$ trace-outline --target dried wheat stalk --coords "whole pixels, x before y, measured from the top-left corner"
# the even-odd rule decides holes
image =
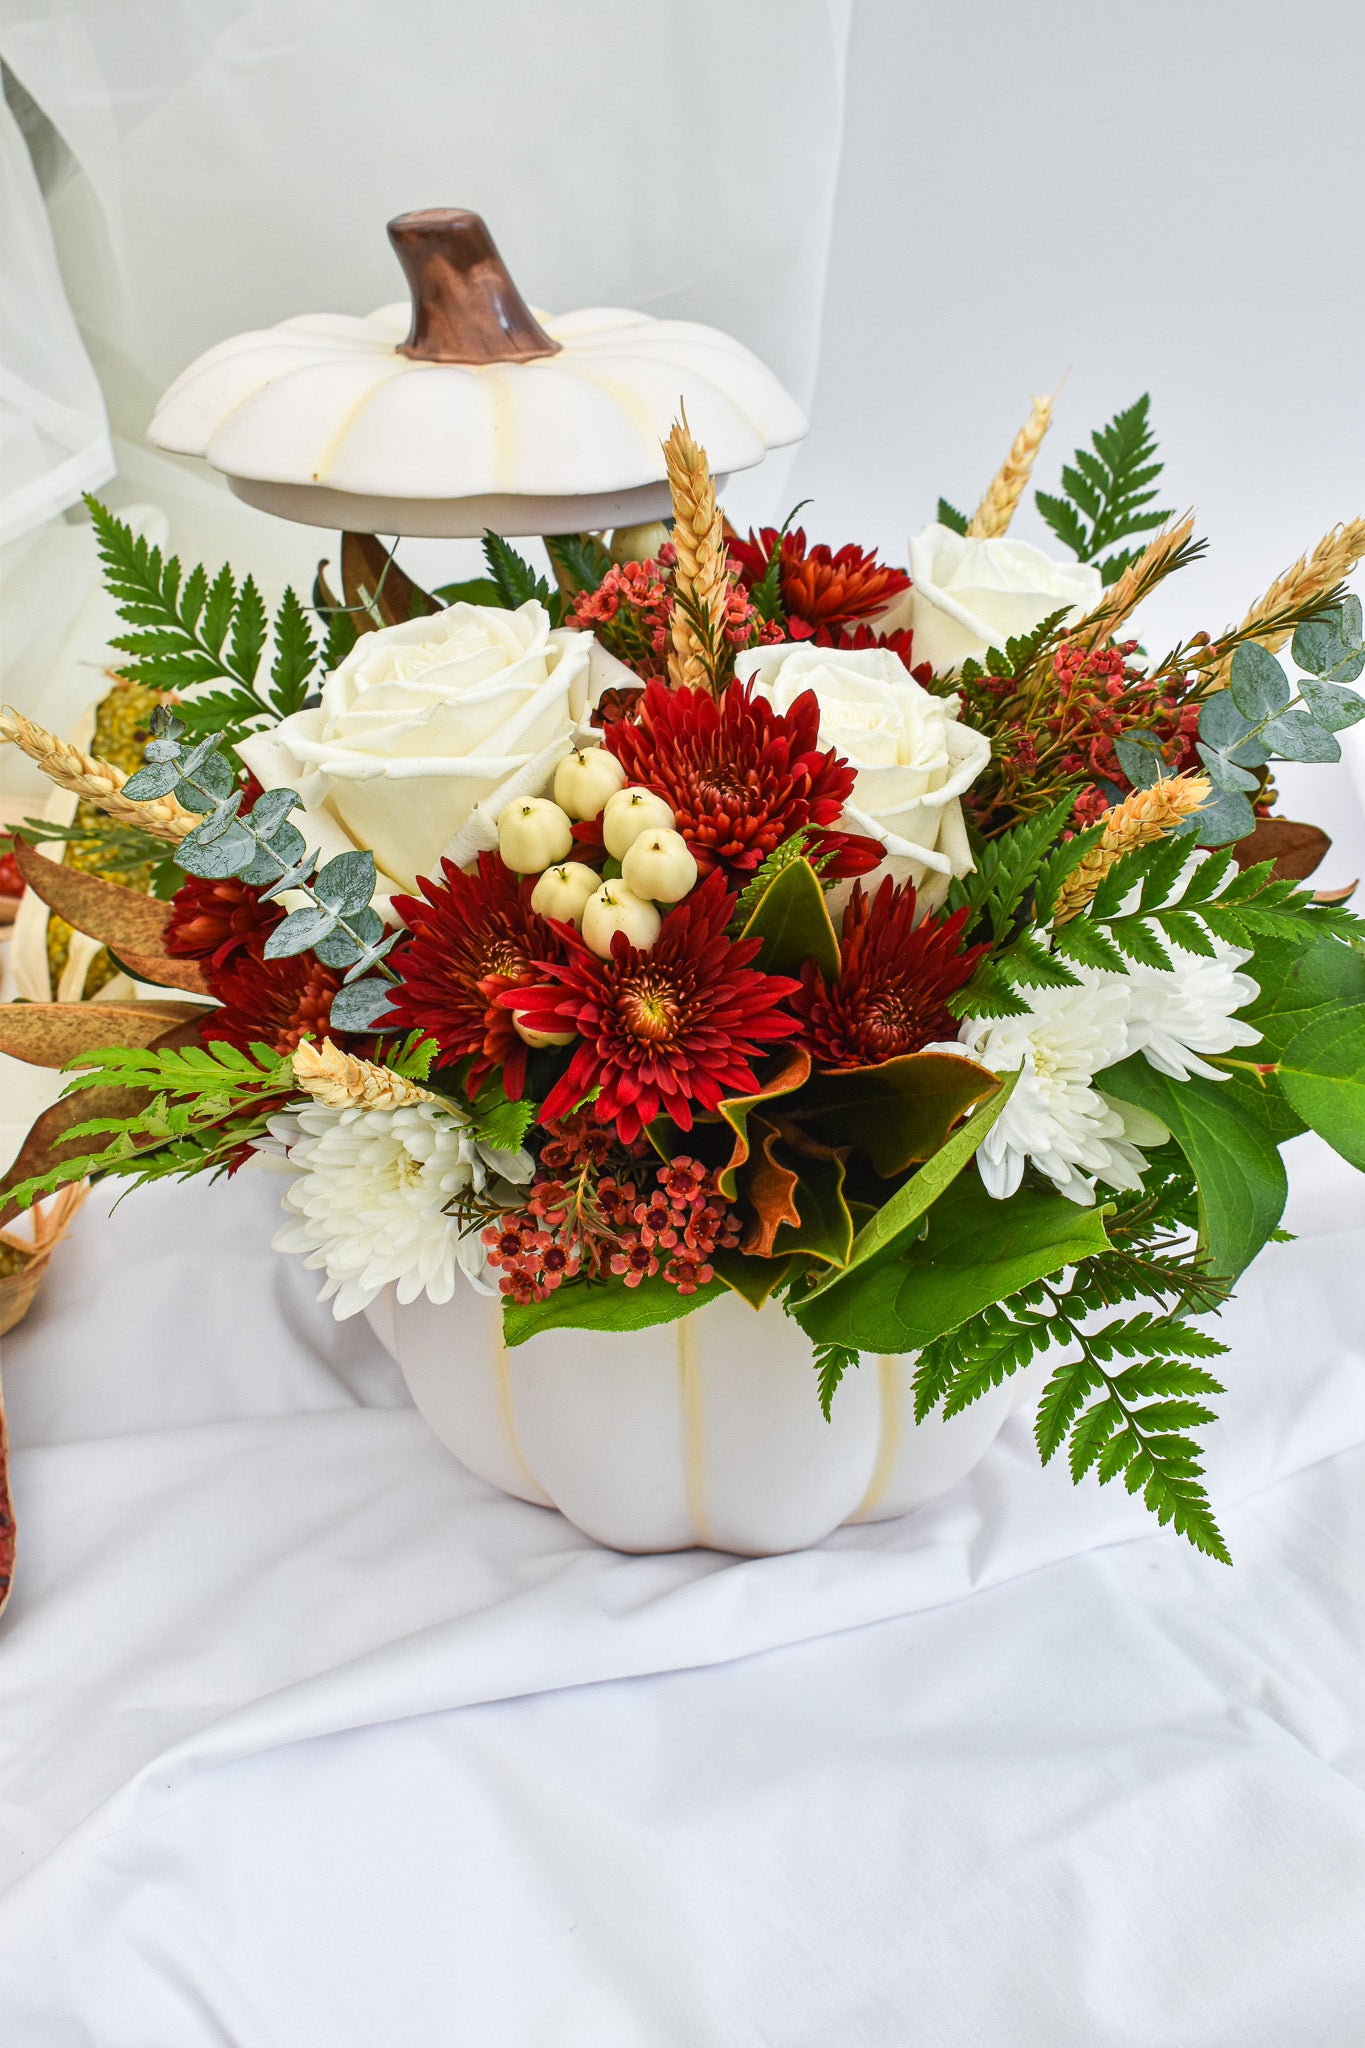
[[[1006,533],[1030,474],[1039,447],[1050,425],[1054,401],[1052,397],[1034,395],[1026,422],[1017,435],[1005,460],[982,499],[966,529],[968,537],[995,538]]]
[[[292,1055],[293,1075],[300,1088],[324,1106],[390,1110],[436,1099],[431,1092],[393,1071],[341,1050],[328,1038],[318,1047],[307,1041],[301,1042]]]
[[[706,455],[692,437],[685,416],[673,426],[664,447],[674,515],[673,540],[677,559],[675,575],[676,592],[670,623],[672,645],[668,662],[670,686],[715,688],[716,653],[723,647],[727,605],[727,563],[722,520]]]
[[[101,808],[114,819],[133,826],[158,839],[175,845],[202,820],[179,804],[172,795],[138,802],[121,794],[127,776],[114,765],[100,761],[34,723],[11,706],[0,708],[0,740],[14,743],[35,762],[56,785]]]
[[[1094,641],[1111,636],[1172,568],[1192,537],[1195,515],[1191,509],[1178,521],[1155,536],[1136,560],[1130,563],[1092,611],[1074,630],[1074,638]]]
[[[1133,791],[1104,815],[1104,835],[1087,853],[1062,885],[1053,914],[1053,925],[1065,924],[1089,904],[1108,872],[1122,855],[1161,837],[1202,806],[1210,793],[1210,783],[1203,775],[1182,775],[1163,778],[1148,788]]]
[[[1237,631],[1237,640],[1254,640],[1275,653],[1293,633],[1295,619],[1317,598],[1326,597],[1365,554],[1365,516],[1333,528],[1311,551],[1281,575],[1249,610]],[[1230,677],[1231,651],[1210,671],[1210,687],[1223,688]],[[1275,624],[1289,615],[1291,623]]]

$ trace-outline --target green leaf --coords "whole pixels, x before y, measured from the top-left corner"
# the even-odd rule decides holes
[[[536,1103],[525,1098],[512,1102],[507,1096],[500,1071],[493,1071],[486,1077],[470,1107],[470,1114],[478,1140],[493,1149],[515,1153],[520,1149],[536,1114]]]
[[[485,530],[482,545],[490,576],[499,593],[502,604],[511,609],[516,609],[526,602],[535,600],[554,611],[549,583],[503,539],[489,530]]]
[[[1365,1005],[1356,1003],[1347,1008],[1320,1012],[1294,1037],[1279,1061],[1278,1079],[1291,1106],[1337,1153],[1365,1172]]]
[[[276,614],[273,630],[275,650],[270,673],[269,707],[279,720],[289,717],[301,708],[307,693],[307,685],[317,666],[317,648],[302,604],[291,588],[286,588]]]
[[[1063,468],[1063,498],[1037,491],[1034,499],[1047,525],[1083,561],[1094,561],[1121,541],[1156,529],[1172,516],[1169,509],[1154,509],[1155,485],[1162,468],[1150,428],[1150,397],[1145,394],[1091,436],[1091,449],[1077,448],[1072,463]],[[1131,553],[1099,563],[1105,585],[1113,584]]]
[[[967,516],[940,495],[937,504],[936,522],[956,533],[965,536],[969,522]]]
[[[757,1310],[787,1283],[804,1263],[798,1255],[782,1259],[749,1256],[734,1250],[719,1250],[712,1255],[711,1262],[716,1275],[732,1290]]]
[[[1338,684],[1304,678],[1300,684],[1300,692],[1314,721],[1325,730],[1332,732],[1349,728],[1365,716],[1365,698],[1356,691]]]
[[[860,1351],[891,1355],[916,1351],[989,1304],[1106,1248],[1103,1211],[1081,1208],[1058,1195],[1024,1186],[1007,1202],[994,1202],[975,1173],[959,1178],[933,1201],[922,1240],[908,1244],[903,1232],[876,1256],[790,1304],[792,1312],[814,1340],[854,1344]]]
[[[859,1366],[859,1353],[844,1346],[833,1344],[816,1347],[815,1354],[819,1404],[826,1420],[830,1422],[833,1396],[846,1371]]]
[[[504,602],[503,596],[497,584],[490,577],[474,577],[436,587],[431,594],[447,607],[463,602],[472,605],[501,608]]]
[[[840,970],[840,950],[818,877],[808,860],[800,856],[780,870],[761,897],[743,929],[742,937],[759,939],[763,943],[754,965],[764,972],[798,977],[803,963],[812,960],[828,983],[837,980]]]
[[[1280,1220],[1287,1194],[1285,1168],[1271,1137],[1219,1085],[1196,1076],[1180,1083],[1159,1072],[1139,1054],[1105,1070],[1100,1082],[1106,1095],[1148,1110],[1168,1126],[1195,1173],[1200,1194],[1201,1232],[1214,1272],[1234,1280],[1263,1246]]]
[[[793,1107],[804,1131],[830,1148],[848,1146],[862,1153],[885,1180],[939,1154],[954,1126],[970,1108],[996,1094],[1000,1082],[991,1071],[957,1054],[926,1051],[896,1057],[873,1067],[813,1073]]]
[[[607,550],[593,534],[585,532],[544,536],[544,543],[557,574],[566,576],[578,591],[591,593],[596,590],[614,565]]]
[[[561,1284],[544,1301],[523,1305],[505,1301],[503,1312],[504,1342],[510,1350],[549,1329],[572,1328],[602,1331],[633,1331],[681,1319],[728,1291],[718,1278],[686,1297],[657,1274],[632,1289],[615,1283],[597,1284],[577,1280]]]

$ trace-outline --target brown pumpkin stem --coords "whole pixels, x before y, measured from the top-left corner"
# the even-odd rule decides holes
[[[463,209],[433,208],[402,214],[389,222],[387,232],[410,285],[413,313],[410,333],[398,352],[414,360],[478,365],[502,361],[523,362],[555,354],[561,349],[533,317],[512,280],[481,216]]]

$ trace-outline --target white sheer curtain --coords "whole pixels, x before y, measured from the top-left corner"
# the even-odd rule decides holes
[[[8,554],[6,693],[40,714],[54,655],[50,598],[35,619],[30,591],[65,577],[73,610],[94,580],[93,559],[73,569],[68,538],[40,523],[111,471],[99,405],[102,388],[119,464],[114,500],[151,499],[170,515],[172,543],[190,554],[232,553],[267,582],[307,576],[327,540],[244,509],[201,471],[150,454],[141,441],[157,395],[192,357],[224,335],[312,309],[364,312],[403,293],[383,227],[392,214],[415,205],[464,204],[483,212],[527,298],[552,310],[607,302],[708,321],[737,334],[807,403],[813,391],[842,124],[851,0],[696,0],[684,11],[632,0],[385,0],[143,0],[0,0],[0,55],[44,166],[43,194],[12,114],[6,118],[5,242],[48,254],[12,279],[2,341],[21,404],[14,431],[36,443],[55,404],[92,423],[84,468],[52,449],[44,500],[15,468],[15,531],[31,530]],[[771,512],[781,491],[775,463],[735,496],[738,516]],[[28,362],[49,374],[23,381]]]

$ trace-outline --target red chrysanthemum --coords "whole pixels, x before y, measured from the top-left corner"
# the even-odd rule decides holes
[[[607,728],[603,741],[625,769],[629,782],[650,788],[667,800],[703,874],[718,868],[743,881],[773,849],[800,827],[832,827],[852,790],[856,771],[832,749],[819,750],[819,706],[814,692],[805,692],[782,714],[746,686],[731,684],[718,703],[708,693],[690,688],[672,692],[656,681],[646,687],[635,722],[620,722]],[[880,844],[859,834],[817,832],[813,849],[832,854],[824,873],[843,878],[870,871],[884,856]]]
[[[804,530],[797,528],[781,537],[779,585],[790,637],[830,640],[839,630],[884,608],[895,596],[911,586],[907,573],[877,561],[875,554],[850,544],[834,552],[824,543],[808,548]],[[743,541],[734,536],[727,543],[730,561],[749,588],[763,578],[779,539],[777,529],[765,528]]]
[[[291,1051],[307,1033],[320,1037],[328,1030],[331,1001],[342,982],[342,974],[321,964],[311,953],[270,961],[264,957],[265,941],[287,914],[278,903],[264,900],[260,892],[234,876],[215,881],[189,876],[177,892],[164,936],[166,951],[174,957],[199,959],[209,991],[222,1006],[204,1018],[200,1035],[206,1040],[223,1040],[244,1049],[254,1042],[268,1043],[280,1052]]]
[[[342,973],[326,966],[309,953],[273,960],[264,959],[254,939],[221,966],[205,968],[205,977],[222,1006],[208,1014],[199,1027],[202,1039],[226,1041],[244,1050],[254,1042],[267,1043],[280,1053],[293,1051],[306,1035],[319,1039],[328,1034],[331,1003],[342,982]],[[343,1043],[356,1043],[337,1032]]]
[[[475,1091],[491,1068],[500,1067],[508,1097],[517,1100],[523,1091],[528,1047],[515,1031],[511,1013],[496,1000],[506,989],[534,978],[533,964],[555,956],[560,946],[554,925],[530,907],[533,878],[518,878],[495,853],[480,853],[476,872],[467,873],[444,860],[442,882],[418,878],[423,897],[395,897],[395,907],[413,936],[390,957],[401,983],[390,995],[390,1017],[406,1029],[419,1029],[436,1040],[446,1060],[476,1055],[467,1083]]]
[[[537,985],[508,991],[500,1000],[529,1026],[545,1032],[575,1031],[581,1036],[567,1070],[542,1104],[542,1123],[564,1116],[592,1090],[599,1089],[592,1112],[600,1123],[613,1123],[622,1141],[630,1145],[657,1116],[667,1114],[684,1130],[691,1129],[695,1111],[711,1112],[726,1095],[756,1092],[759,1084],[750,1062],[769,1044],[792,1035],[798,1024],[781,1005],[799,990],[799,983],[752,968],[759,942],[725,938],[734,903],[719,873],[713,873],[668,914],[651,952],[630,947],[623,934],[615,935],[612,958],[601,960],[575,939],[565,960],[543,959]]]
[[[206,962],[206,972],[225,964],[257,939],[261,943],[286,915],[277,902],[264,900],[260,892],[234,876],[215,881],[189,876],[176,893],[164,935],[165,951],[177,957],[190,957]]]
[[[857,883],[844,913],[840,975],[831,986],[811,961],[802,968],[802,987],[791,1003],[803,1021],[803,1040],[819,1066],[841,1068],[866,1066],[918,1050],[929,1042],[957,1037],[958,1021],[947,1008],[947,998],[969,980],[986,946],[963,949],[960,938],[969,913],[964,909],[947,918],[927,918],[915,927],[916,893],[910,884],[896,885],[888,877],[871,900]]]

